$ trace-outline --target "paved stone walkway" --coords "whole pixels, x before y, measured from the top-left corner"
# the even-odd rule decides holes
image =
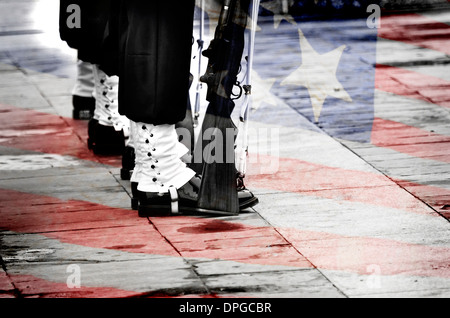
[[[256,43],[254,97],[250,128],[250,153],[247,186],[259,196],[260,204],[236,217],[179,217],[140,218],[130,208],[130,183],[120,179],[120,157],[98,157],[86,148],[87,122],[71,120],[71,90],[74,84],[76,53],[59,40],[55,25],[57,10],[45,1],[0,1],[0,251],[2,266],[0,273],[0,297],[87,297],[291,297],[450,297],[450,95],[450,9],[382,17],[380,29],[368,29],[365,20],[302,21],[287,16],[274,18],[266,8],[260,20]]]

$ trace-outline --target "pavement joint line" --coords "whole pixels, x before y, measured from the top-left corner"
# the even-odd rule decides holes
[[[262,217],[258,212],[256,212],[261,218],[265,220],[268,225],[287,243],[287,245],[291,247],[313,267],[313,269],[317,270],[323,278],[327,281],[343,296],[347,298],[349,297],[330,280],[315,264],[304,255],[301,252],[298,248],[287,239],[284,235],[280,233],[278,229],[267,220]]]
[[[29,234],[43,235],[44,234],[58,233],[79,232],[93,230],[98,230],[99,228],[100,227],[94,227],[96,228],[88,228],[74,229],[60,230],[46,231],[36,232],[22,233],[18,232],[6,233],[2,233],[2,235],[6,235]],[[103,229],[125,228],[135,227],[137,225],[123,225],[121,226],[107,226],[101,227]]]
[[[205,289],[206,290],[206,294],[212,294],[211,291],[202,277],[195,269],[195,265],[190,262],[187,258],[183,256],[179,249],[177,249],[175,245],[158,229],[157,225],[152,222],[149,216],[145,218],[148,220],[149,225],[153,227],[155,231],[157,231],[159,234],[172,248],[183,260],[187,265],[189,265],[190,269],[201,283]]]
[[[9,274],[7,269],[6,264],[3,259],[1,253],[0,255],[0,259],[1,267],[5,274],[8,280],[8,281],[11,285],[13,287],[12,294],[15,298],[23,298],[22,295],[21,291],[15,286],[14,282]],[[11,292],[6,292],[3,294],[11,294]],[[3,292],[1,291],[0,291],[1,294]]]
[[[432,206],[423,199],[416,195],[410,190],[406,189],[406,187],[401,185],[401,181],[397,181],[392,177],[378,168],[372,163],[367,160],[366,160],[359,155],[356,151],[352,149],[344,143],[343,143],[338,140],[337,140],[342,146],[346,148],[356,156],[362,159],[363,160],[374,169],[391,181],[392,183],[396,185],[401,189],[416,199],[420,202],[424,204],[433,211],[444,219],[449,223],[450,223],[450,219],[448,218],[447,218],[434,207]]]
[[[390,79],[404,87],[412,90],[410,91],[413,93],[414,93],[422,97],[423,100],[429,103],[433,104],[433,101],[428,97],[422,94],[421,95],[420,89],[412,89],[410,87],[410,86],[404,83],[400,80],[398,79],[394,76],[389,76]]]
[[[423,60],[415,61],[409,62],[411,61],[403,62],[388,62],[383,64],[384,65],[395,67],[400,67],[421,66],[425,66],[446,65],[450,64],[450,56],[449,58],[440,60]],[[382,64],[381,67],[382,68],[383,68]]]
[[[127,189],[122,181],[126,181],[124,180],[120,180],[120,175],[114,174],[110,169],[109,172],[116,181],[121,188],[127,193],[131,200],[132,196],[131,191],[131,189]]]

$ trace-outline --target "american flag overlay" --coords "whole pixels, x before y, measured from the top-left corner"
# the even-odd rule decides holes
[[[139,297],[189,298],[418,297],[449,297],[450,291],[450,7],[420,12],[383,12],[376,27],[368,23],[369,14],[355,18],[309,18],[279,13],[269,1],[261,1],[256,33],[251,105],[249,115],[249,149],[245,184],[259,199],[259,204],[235,216],[197,217],[187,215],[141,218],[130,207],[131,183],[120,178],[121,156],[96,156],[87,146],[87,121],[72,119],[72,91],[76,74],[76,53],[58,38],[56,2],[41,0],[17,2],[0,1],[0,201],[0,298],[116,298]],[[211,39],[219,6],[207,0],[204,8],[206,20],[205,43]],[[192,73],[197,79],[198,53],[193,45]],[[194,38],[199,36],[200,7],[196,7]],[[238,118],[241,102],[237,100],[235,112]],[[245,73],[245,60],[238,81]]]

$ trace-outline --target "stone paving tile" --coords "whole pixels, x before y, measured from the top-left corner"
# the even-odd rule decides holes
[[[251,295],[251,297],[256,297],[260,296],[266,298],[312,298],[317,297],[324,298],[341,298],[345,296],[336,288],[319,271],[312,269],[307,270],[255,273],[246,274],[244,273],[214,276],[205,278],[205,283],[211,291],[220,295],[225,291],[231,292],[238,296]]]
[[[387,208],[382,206],[370,205],[354,202],[337,202],[331,199],[321,198],[307,194],[277,193],[275,194],[260,194],[261,200],[272,202],[278,209],[274,209],[268,206],[263,206],[258,209],[258,213],[273,226],[279,230],[284,229],[298,229],[299,233],[322,233],[325,239],[327,233],[360,237],[374,237],[390,239],[419,244],[442,246],[448,246],[448,225],[444,223],[436,213],[430,213],[426,206],[422,206],[422,211],[411,212],[407,209],[396,208]],[[429,234],[432,229],[434,234]],[[416,226],[422,224],[420,228]]]
[[[351,298],[443,298],[448,298],[449,294],[448,281],[441,278],[433,278],[420,276],[398,275],[389,276],[383,275],[379,267],[374,264],[368,268],[367,275],[360,275],[335,271],[323,270],[323,273],[334,285]]]
[[[45,195],[50,195],[62,199],[74,199],[95,202],[100,204],[105,203],[111,206],[122,207],[126,204],[127,209],[130,197],[124,192],[123,187],[116,183],[116,179],[103,168],[85,168],[81,173],[75,174],[71,172],[68,174],[61,174],[28,178],[19,178],[4,180],[2,182],[2,187],[8,189],[14,189],[20,191]]]
[[[197,259],[189,259],[189,263],[194,267],[196,272],[202,277],[216,276],[226,274],[240,274],[261,273],[268,272],[297,271],[300,269],[294,266],[290,267],[289,266],[275,265],[267,265],[251,264],[239,262],[231,261],[218,260],[202,259]]]

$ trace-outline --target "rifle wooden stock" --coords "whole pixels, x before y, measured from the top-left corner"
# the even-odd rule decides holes
[[[215,35],[208,48],[203,54],[208,58],[208,64],[206,72],[200,80],[208,85],[207,98],[209,102],[194,154],[192,169],[202,175],[202,183],[200,191],[198,204],[200,208],[218,210],[233,214],[239,214],[239,204],[237,190],[237,173],[234,155],[234,145],[236,133],[236,127],[231,118],[235,105],[231,97],[233,87],[236,83],[241,63],[245,42],[245,33],[250,0],[225,0],[222,9]],[[204,139],[206,135],[211,135],[210,142],[206,144]]]

